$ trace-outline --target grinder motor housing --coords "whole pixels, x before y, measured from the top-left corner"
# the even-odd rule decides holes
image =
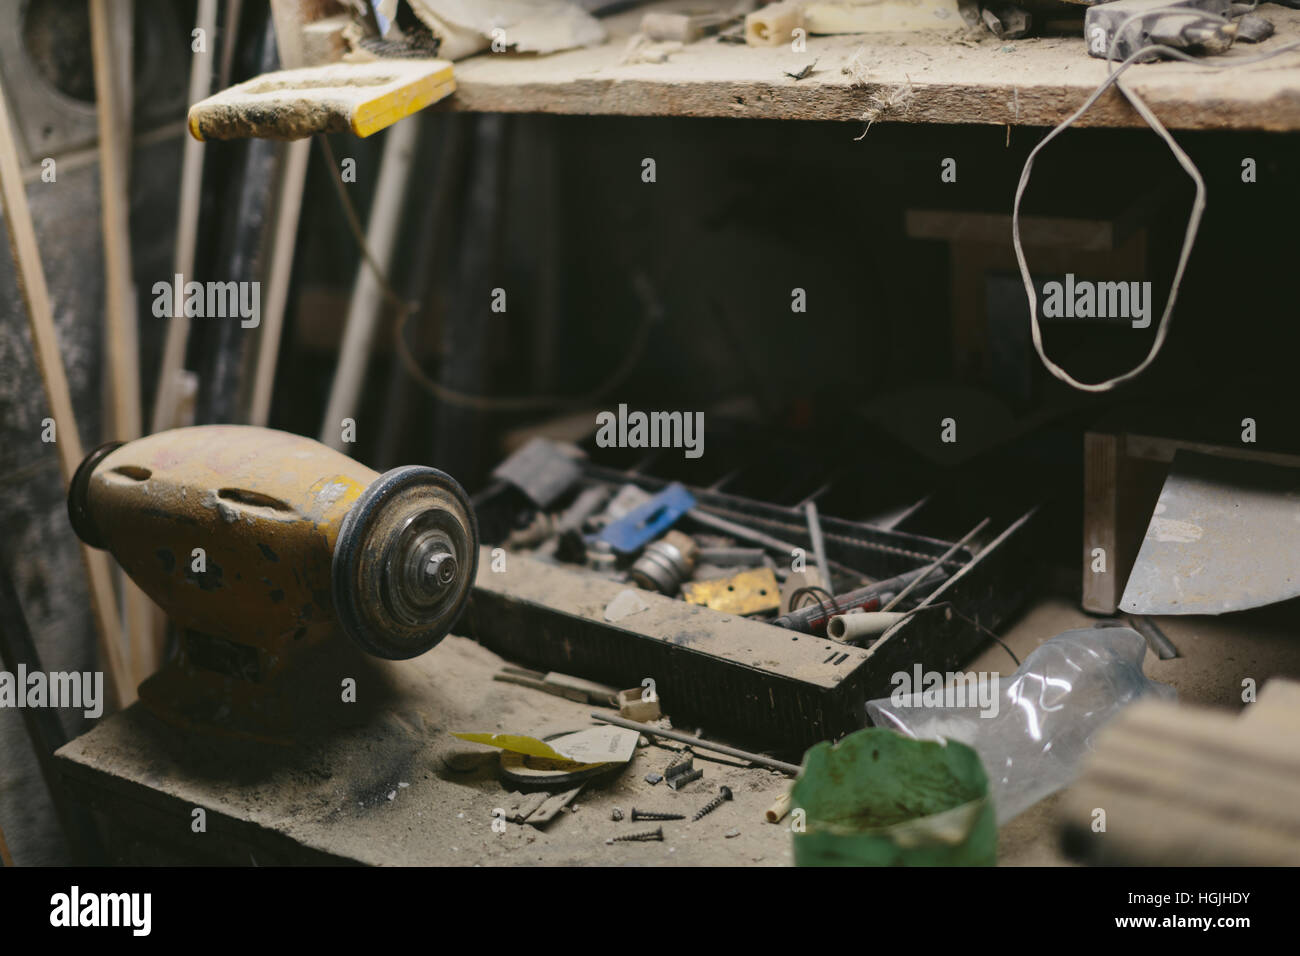
[[[311,439],[259,427],[211,425],[165,431],[125,444],[109,444],[91,453],[78,469],[69,491],[69,514],[77,534],[90,545],[110,551],[133,581],[167,613],[183,635],[181,664],[192,676],[198,671],[259,684],[269,682],[284,665],[292,647],[317,641],[337,625],[366,652],[390,660],[419,656],[442,640],[465,606],[477,571],[478,539],[475,516],[467,494],[453,478],[431,467],[410,466],[379,473]]]

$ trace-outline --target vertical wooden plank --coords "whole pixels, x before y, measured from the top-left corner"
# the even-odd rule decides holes
[[[1084,510],[1082,578],[1082,605],[1085,611],[1112,615],[1117,609],[1120,596],[1117,544],[1118,536],[1121,435],[1089,432],[1084,437]],[[1105,571],[1093,571],[1096,549],[1103,551]]]
[[[173,274],[183,276],[183,282],[191,279],[195,261],[205,144],[185,135],[183,153],[178,222],[173,261]],[[183,370],[189,334],[189,319],[184,314],[184,296],[174,296],[173,314],[168,323],[160,372],[158,378],[150,431],[155,432],[175,427],[179,394],[179,383]],[[206,97],[210,91],[212,67],[217,30],[217,0],[199,0],[196,17],[196,28],[203,31],[205,39],[204,50],[192,53],[189,97],[191,104]]]
[[[112,41],[112,17],[107,0],[91,0],[90,8],[99,140],[103,244],[106,275],[106,311],[113,401],[112,412],[116,437],[127,441],[141,436],[141,420],[138,357],[138,334],[131,265],[126,171],[123,160],[122,137],[131,138],[124,124],[118,88],[121,65],[117,62]]]
[[[108,0],[91,0],[90,13],[98,127],[101,182],[101,220],[106,281],[107,352],[114,437],[127,442],[142,435],[137,309],[131,261],[129,221],[128,160],[132,140],[129,111],[125,102],[130,99],[130,62],[121,62],[121,47],[114,42],[115,25],[130,14],[129,8],[110,7]],[[126,635],[136,682],[156,669],[158,642],[155,638],[154,614],[148,598],[123,574],[118,575],[125,613]]]
[[[64,480],[68,484],[84,456],[58,343],[52,308],[27,199],[4,91],[0,85],[0,198],[3,202],[5,221],[21,289],[28,311],[33,347],[56,429],[56,447]],[[82,544],[81,551],[87,572],[91,601],[102,655],[117,702],[123,707],[135,699],[135,686],[125,659],[108,555]]]

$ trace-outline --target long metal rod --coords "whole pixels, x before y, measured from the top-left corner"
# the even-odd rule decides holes
[[[693,745],[703,749],[747,760],[755,764],[795,775],[800,773],[802,767],[759,754],[708,741],[698,737],[650,725],[592,711],[590,716],[597,720],[617,726],[639,731],[649,736],[658,736]]]
[[[1134,629],[1143,636],[1151,650],[1162,660],[1176,659],[1179,655],[1178,649],[1151,618],[1141,615],[1130,615],[1129,619]]]
[[[706,511],[698,505],[687,514],[691,519],[737,538],[752,541],[789,558],[799,546],[775,538],[765,533],[731,521]],[[849,575],[852,579],[861,580],[868,577],[861,572],[842,563],[828,561],[829,566]]]
[[[880,611],[885,612],[892,610],[908,594],[918,586],[946,561],[951,557],[989,524],[990,519],[986,517],[946,552],[924,569],[922,573],[899,592]]]
[[[814,501],[809,500],[805,506],[805,512],[810,538],[819,572],[823,579],[824,586],[833,592],[832,578],[827,558],[824,538],[817,507]]]
[[[811,634],[825,626],[830,617],[855,610],[876,611],[887,600],[921,574],[923,569],[916,569],[837,595],[833,595],[829,601],[817,601],[791,611],[772,621],[772,625]]]

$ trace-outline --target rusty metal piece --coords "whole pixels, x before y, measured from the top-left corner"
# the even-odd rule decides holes
[[[669,788],[675,791],[688,784],[701,778],[704,774],[703,768],[694,768],[678,774],[672,777],[666,778]]]
[[[642,554],[629,570],[629,578],[639,587],[672,596],[676,594],[683,581],[689,577],[694,567],[699,550],[694,540],[682,532],[669,531],[664,537],[647,545]]]
[[[688,748],[677,756],[664,771],[664,776],[671,782],[676,777],[695,769],[693,764],[694,756],[692,752]]]
[[[744,571],[730,577],[708,581],[687,583],[682,586],[683,596],[688,603],[706,606],[714,610],[726,613],[744,615],[774,611],[780,608],[780,588],[772,569],[764,567]]]

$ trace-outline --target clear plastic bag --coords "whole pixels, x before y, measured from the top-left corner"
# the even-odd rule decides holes
[[[979,675],[978,687],[961,696],[949,692],[946,706],[934,703],[935,693],[904,692],[913,675],[896,675],[894,696],[866,704],[872,723],[920,739],[963,741],[975,749],[985,765],[999,824],[1005,823],[1040,800],[1071,783],[1099,728],[1130,702],[1151,693],[1168,699],[1176,696],[1173,688],[1144,677],[1142,666],[1147,645],[1141,635],[1126,627],[1069,630],[1045,642],[1030,654],[1009,680],[995,675]],[[965,702],[963,706],[951,706],[953,699]]]

